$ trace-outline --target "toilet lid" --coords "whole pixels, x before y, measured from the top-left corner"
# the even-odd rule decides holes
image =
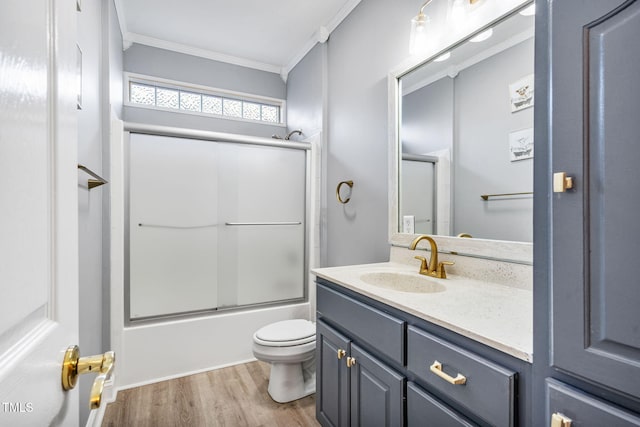
[[[258,330],[254,336],[259,343],[266,345],[282,346],[285,345],[297,345],[307,343],[315,340],[316,329],[315,324],[307,320],[301,319],[295,319],[291,320],[281,321],[270,324]]]

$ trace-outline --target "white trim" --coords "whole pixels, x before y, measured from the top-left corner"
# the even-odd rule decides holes
[[[244,360],[236,361],[230,363],[218,365],[201,369],[194,370],[188,371],[182,373],[155,378],[148,380],[130,384],[125,385],[120,387],[118,391],[144,386],[161,382],[189,376],[202,373],[230,367],[252,362],[256,361],[258,359],[252,358]]]
[[[286,128],[287,126],[285,123],[271,122],[256,120],[246,119],[238,117],[233,117],[208,113],[205,113],[194,111],[175,109],[132,103],[126,99],[123,106],[136,108],[181,114],[185,114],[211,118],[225,120],[229,120],[247,123],[272,126]]]
[[[303,142],[286,141],[286,140],[261,137],[220,132],[219,132],[155,125],[127,122],[122,122],[124,131],[135,133],[140,133],[167,136],[171,136],[223,142],[230,142],[260,145],[308,150],[312,148],[311,144]]]
[[[343,6],[334,17],[326,26],[327,29],[330,35],[342,22],[356,7],[362,0],[351,0],[346,3]]]
[[[125,13],[122,0],[114,0],[123,39],[123,50],[127,49],[134,43],[163,49],[222,62],[259,70],[279,74],[285,83],[289,73],[306,55],[318,42],[324,43],[328,37],[359,4],[361,0],[348,0],[334,17],[325,25],[320,27],[303,45],[299,51],[290,57],[289,61],[281,65],[271,64],[200,48],[173,42],[132,32],[127,30]]]
[[[118,390],[114,386],[114,382],[112,377],[109,380],[105,382],[100,407],[96,409],[90,411],[89,416],[87,420],[86,427],[101,427],[106,410],[107,405],[116,401]]]
[[[204,58],[254,69],[277,74],[281,73],[281,67],[277,65],[265,63],[235,56],[209,50],[173,42],[126,31],[123,35],[123,39],[130,42],[153,47]]]
[[[249,123],[282,127],[286,127],[286,101],[282,99],[217,88],[146,75],[128,72],[124,72],[124,85],[123,83],[124,97],[123,104],[128,107],[133,107],[184,114],[196,115],[205,117],[239,121]],[[132,81],[135,83],[139,83],[184,91],[192,91],[196,93],[235,99],[245,102],[253,102],[265,105],[270,105],[279,108],[280,122],[272,122],[261,120],[246,119],[241,117],[235,117],[203,112],[169,108],[143,104],[134,103],[130,101],[130,97],[129,88]]]
[[[402,96],[407,95],[447,76],[451,77],[456,75],[461,71],[472,66],[505,50],[534,37],[534,30],[532,28],[515,35],[506,40],[480,52],[473,56],[457,64],[453,64],[445,70],[439,73],[427,77],[415,83],[407,88],[403,87]]]
[[[282,66],[281,76],[283,76],[283,81],[286,81],[286,77],[291,71],[315,46],[318,42],[325,43],[329,36],[356,7],[362,0],[350,0],[343,6],[327,25],[320,27],[307,41],[300,50],[289,59],[286,64]]]
[[[206,92],[212,95],[219,95],[231,98],[270,104],[277,104],[284,107],[286,102],[284,99],[271,97],[224,89],[169,79],[153,76],[130,72],[124,72],[125,83],[128,83],[130,79],[147,81],[152,84],[159,83],[163,85],[167,85],[166,87],[178,89],[191,89],[195,91],[199,91]]]
[[[126,21],[124,14],[124,10],[123,1],[125,0],[114,0],[114,5],[122,38],[123,38],[123,51],[126,50],[125,46],[126,44],[124,38],[125,34],[127,34]]]

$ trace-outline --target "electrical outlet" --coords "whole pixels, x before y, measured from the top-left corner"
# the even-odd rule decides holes
[[[403,233],[412,234],[414,234],[415,230],[415,216],[411,215],[407,215],[403,216]]]

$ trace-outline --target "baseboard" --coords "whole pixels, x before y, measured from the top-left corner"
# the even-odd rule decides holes
[[[85,427],[101,427],[103,419],[105,414],[106,408],[109,403],[115,402],[117,395],[118,390],[114,386],[114,380],[113,376],[108,380],[106,381],[104,387],[100,407],[96,409],[90,411],[88,419]]]
[[[221,369],[228,367],[234,366],[251,362],[258,360],[252,357],[251,359],[243,360],[231,363],[221,365],[213,366],[202,369],[190,371],[168,376],[166,376],[159,378],[155,378],[151,380],[130,384],[125,385],[118,388],[118,390],[124,390],[147,385],[154,384],[160,382],[193,375],[214,370]]]

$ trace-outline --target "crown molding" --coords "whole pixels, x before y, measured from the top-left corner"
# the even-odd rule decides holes
[[[277,65],[260,62],[244,58],[204,49],[156,38],[129,32],[123,38],[130,42],[172,51],[185,54],[227,63],[278,74],[281,74],[281,67]]]
[[[279,74],[285,82],[291,70],[314,48],[317,43],[324,43],[328,40],[329,36],[358,5],[362,0],[349,0],[325,26],[321,26],[303,45],[301,49],[284,64],[280,65],[270,64],[200,48],[151,37],[128,31],[124,13],[123,0],[113,0],[118,18],[119,24],[123,39],[123,51],[134,43],[163,49],[236,65]]]
[[[325,43],[328,39],[330,35],[351,12],[357,7],[361,0],[350,0],[342,7],[326,26],[321,26],[296,54],[292,56],[288,62],[283,67],[282,75],[288,75],[293,68],[314,48],[317,43]]]

